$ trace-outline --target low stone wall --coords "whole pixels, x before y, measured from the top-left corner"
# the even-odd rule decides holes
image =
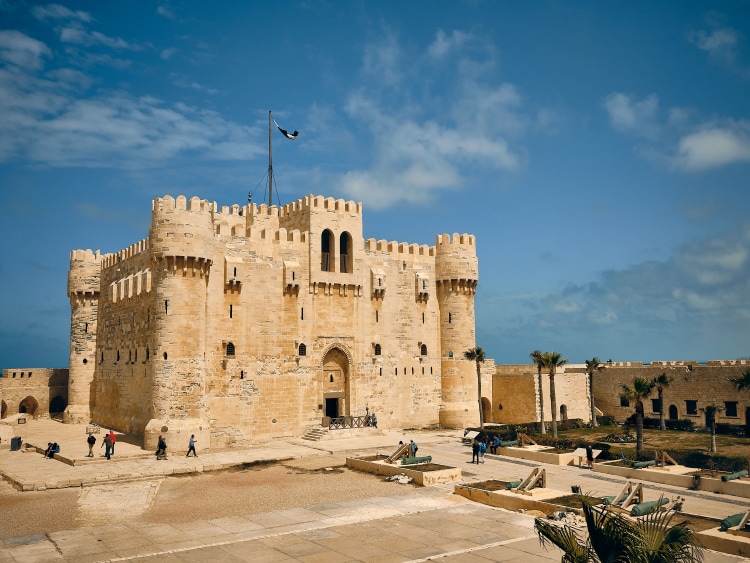
[[[624,466],[617,462],[607,463],[595,463],[594,472],[620,476],[627,479],[644,481],[721,494],[726,494],[750,499],[750,478],[742,478],[724,482],[719,477],[713,478],[702,476],[696,486],[692,473],[697,470],[683,466],[651,467],[639,469]]]
[[[532,445],[524,447],[501,447],[497,449],[499,455],[504,455],[510,457],[548,464],[555,465],[576,465],[580,456],[574,456],[573,453],[555,453],[556,449],[545,446],[538,446]]]
[[[546,513],[569,510],[565,507],[546,502],[551,499],[562,497],[569,493],[547,488],[537,488],[527,492],[523,492],[512,490],[506,490],[490,491],[474,487],[470,484],[461,484],[454,487],[455,494],[476,502],[495,507],[510,510],[536,510]]]
[[[729,532],[723,532],[716,528],[696,533],[697,537],[705,548],[724,553],[745,557],[750,556],[750,537],[742,535],[736,535]]]
[[[436,484],[453,482],[461,479],[461,469],[453,467],[445,466],[441,469],[428,471],[420,471],[419,464],[404,466],[396,463],[390,464],[384,461],[374,461],[355,458],[347,458],[346,463],[347,467],[370,473],[388,476],[397,475],[402,473],[412,478],[414,482],[422,486],[431,486]],[[433,466],[438,464],[428,464]]]

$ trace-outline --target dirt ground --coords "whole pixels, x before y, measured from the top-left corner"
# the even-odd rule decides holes
[[[142,522],[165,523],[182,523],[191,521],[254,514],[321,504],[411,493],[415,486],[388,482],[380,477],[346,468],[344,458],[331,458],[299,459],[272,465],[257,465],[242,469],[166,478],[159,485],[158,492],[148,508],[139,514],[94,514],[97,525],[105,525],[132,518]],[[75,488],[22,493],[4,484],[0,489],[0,505],[2,512],[0,523],[0,538],[18,537],[86,527],[92,524],[92,515],[79,514],[83,510],[97,510],[89,506],[81,506],[79,499],[88,490]],[[115,483],[101,487],[118,487]]]

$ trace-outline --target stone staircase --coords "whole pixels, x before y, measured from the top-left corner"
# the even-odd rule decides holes
[[[328,435],[328,428],[320,426],[316,426],[308,429],[307,433],[301,437],[304,440],[317,442],[327,437]]]

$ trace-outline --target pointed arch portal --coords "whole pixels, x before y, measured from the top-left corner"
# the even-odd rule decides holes
[[[320,376],[322,383],[323,402],[325,406],[325,416],[333,418],[349,415],[351,410],[350,405],[350,394],[349,359],[346,353],[337,347],[333,347],[325,354],[322,364],[322,372]]]

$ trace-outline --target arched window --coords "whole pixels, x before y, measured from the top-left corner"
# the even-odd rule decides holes
[[[334,252],[334,243],[335,241],[333,233],[329,229],[325,229],[321,235],[321,271],[332,272],[333,268],[334,265],[332,257]]]
[[[347,232],[343,232],[340,237],[340,273],[352,273],[352,236]]]
[[[670,405],[668,411],[670,420],[677,420],[678,418],[678,411],[676,406],[674,405]]]
[[[304,343],[300,343],[298,349],[298,355],[301,356],[306,356],[306,346]]]
[[[148,361],[150,358],[150,351],[148,346],[146,349],[146,360]]]
[[[376,344],[375,347],[375,352],[374,352],[376,356],[380,356],[382,351],[381,349],[381,345],[380,344]]]
[[[229,356],[234,356],[235,354],[235,347],[233,343],[229,342],[226,347],[226,355]]]
[[[422,344],[421,347],[421,354],[422,356],[426,356],[427,354],[427,348],[426,344]]]

